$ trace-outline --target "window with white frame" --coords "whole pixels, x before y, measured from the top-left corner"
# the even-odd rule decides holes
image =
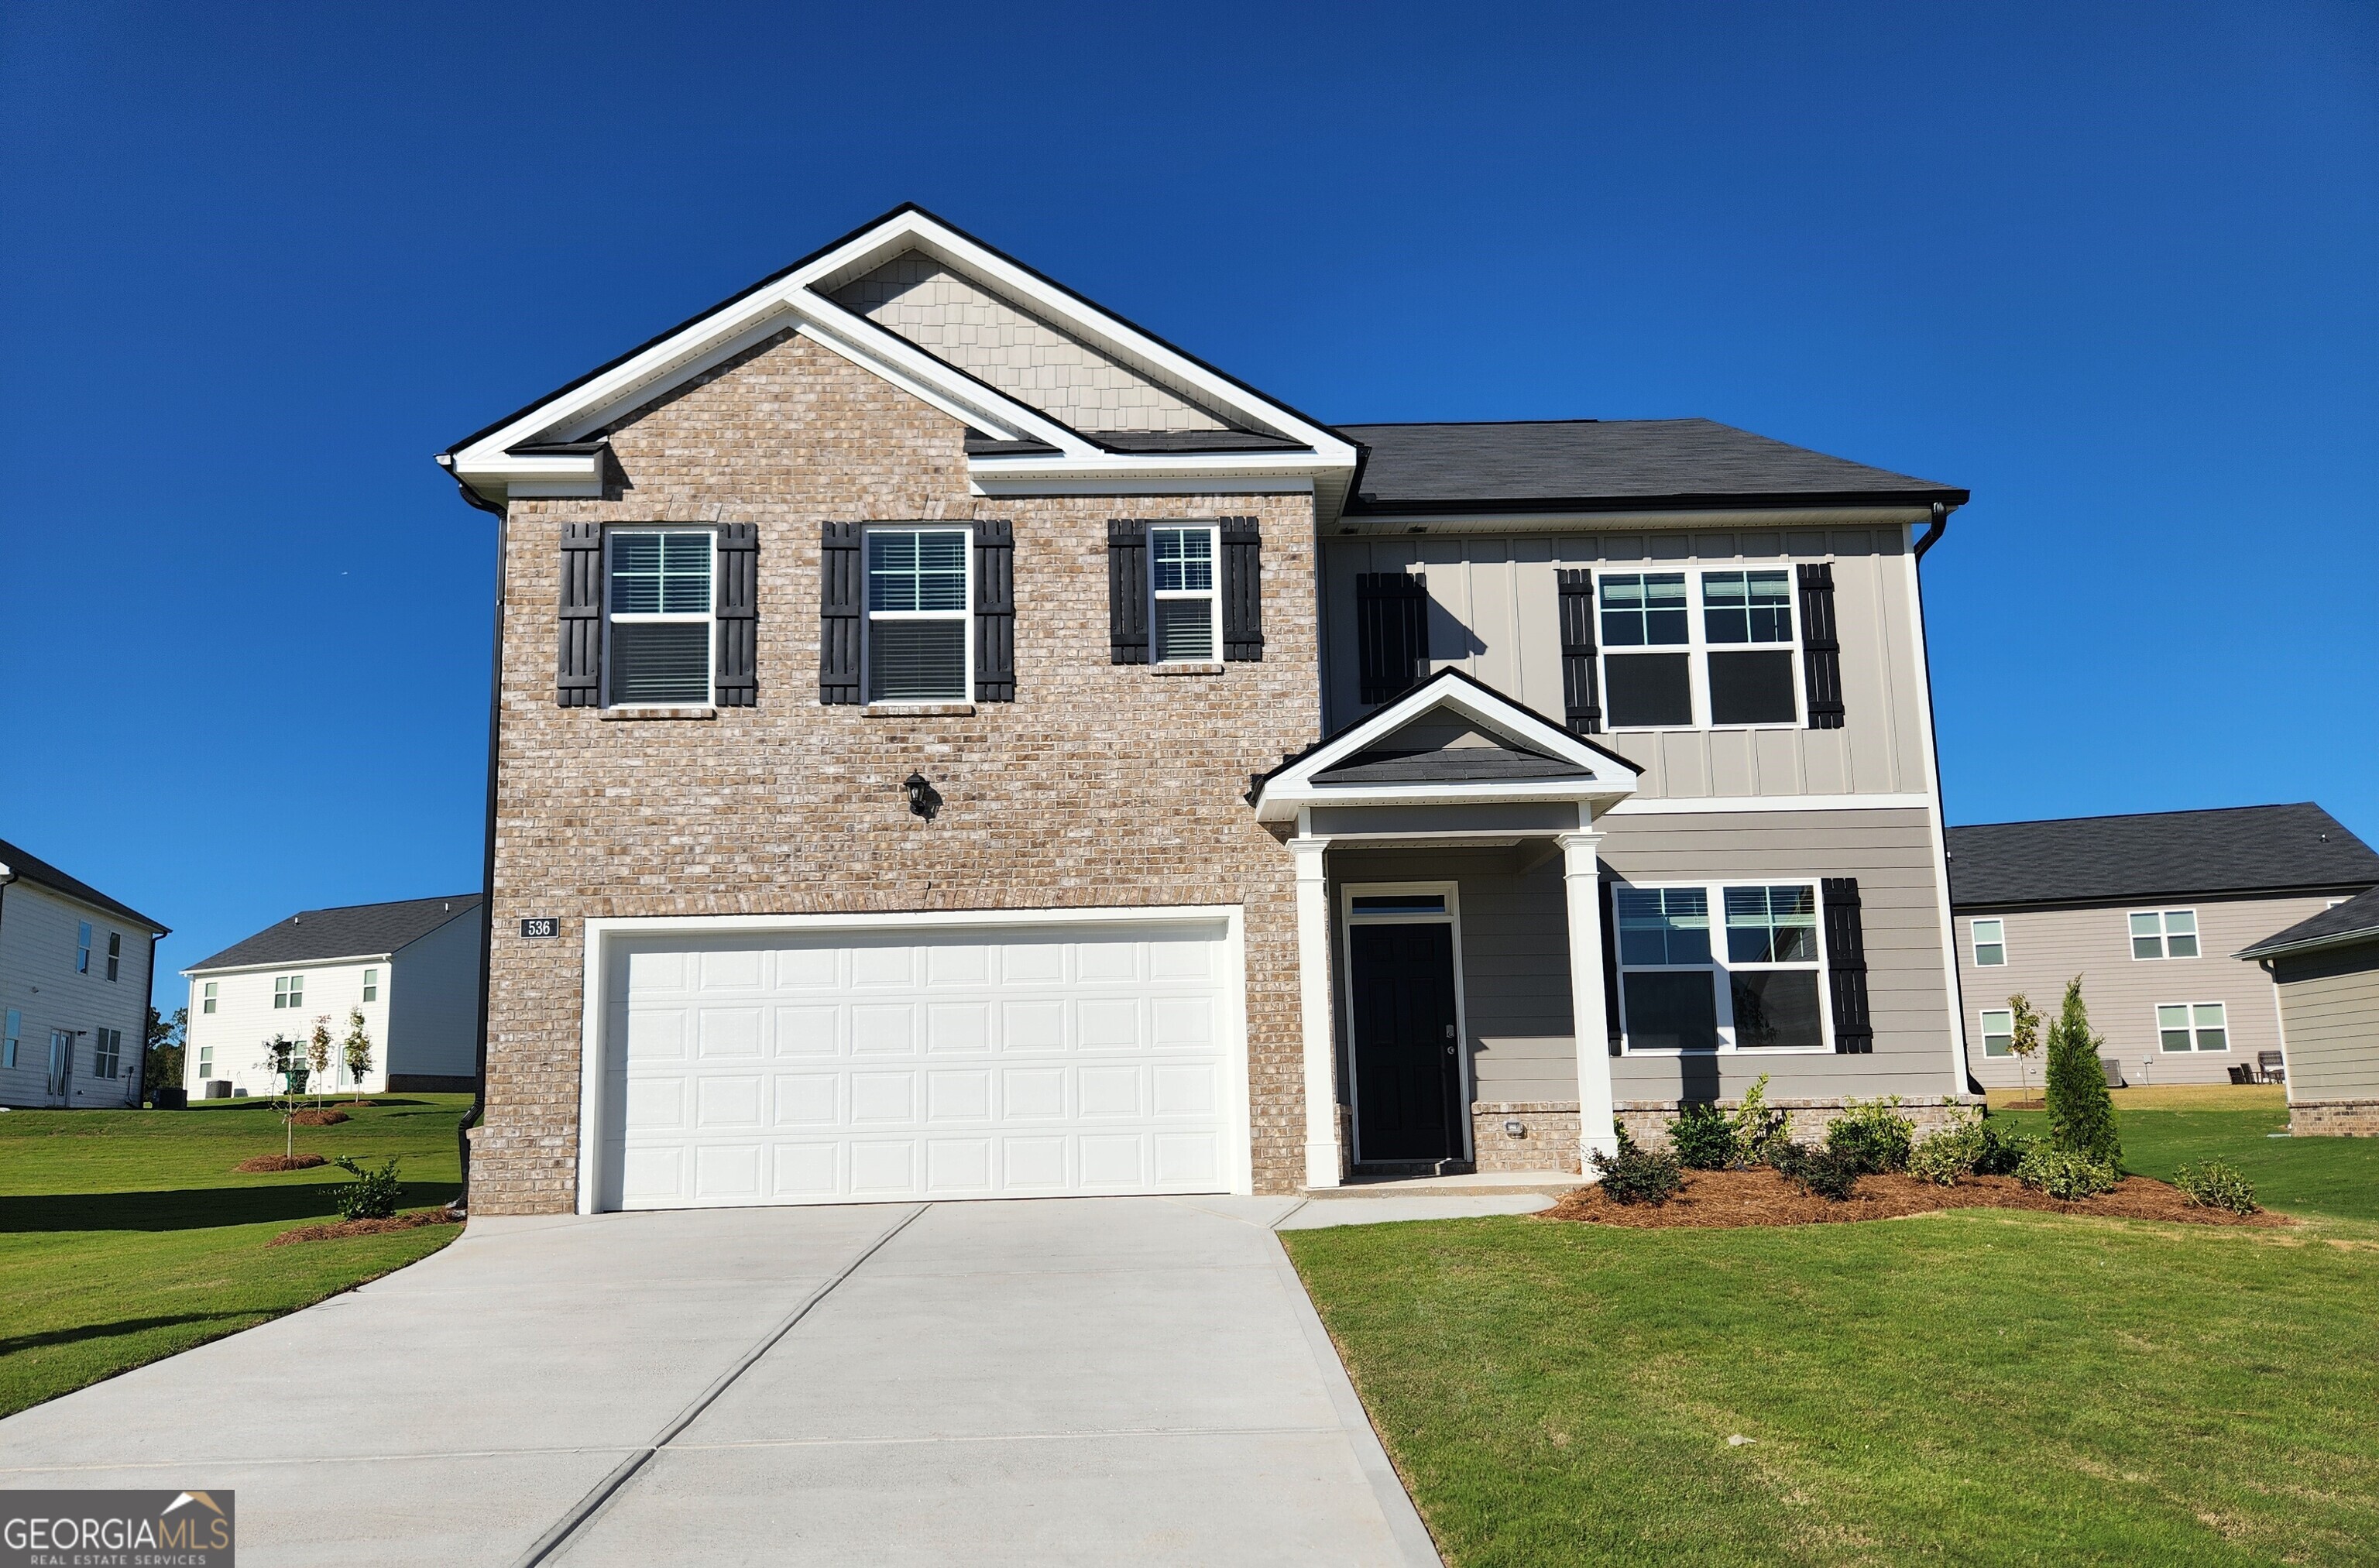
[[[80,922],[78,928],[76,968],[77,973],[88,973],[90,970],[93,937],[93,927],[89,922]]]
[[[20,1010],[11,1008],[5,1012],[5,1031],[0,1032],[0,1068],[16,1068],[18,1062],[22,1019]]]
[[[1979,1016],[1984,1050],[1986,1057],[2005,1057],[2012,1055],[2013,1018],[2012,1009],[1983,1009]]]
[[[1971,923],[1972,947],[1974,965],[1978,967],[1999,967],[2007,964],[2004,922],[1999,919],[1975,919]]]
[[[1824,1050],[1824,1007],[1817,889],[1814,882],[1769,885],[1614,886],[1613,907],[1619,948],[1623,1035],[1630,1052]],[[1723,943],[1711,941],[1713,909],[1722,919]]]
[[[275,977],[272,1007],[276,1009],[292,1009],[302,1008],[304,978],[302,974]]]
[[[606,659],[606,703],[622,707],[705,706],[712,701],[713,594],[713,535],[709,530],[608,529],[605,538],[608,564]]]
[[[115,1029],[100,1029],[95,1031],[93,1064],[94,1076],[101,1079],[114,1080],[119,1075],[122,1051],[122,1031]]]
[[[200,1046],[198,1061],[198,1076],[200,1081],[213,1078],[213,1047],[211,1043]]]
[[[219,999],[218,983],[209,982],[202,983],[201,1008],[202,1014],[212,1014],[216,1012]]]
[[[110,932],[107,938],[105,962],[105,978],[110,982],[118,981],[122,948],[122,934]]]
[[[2133,959],[2189,959],[2200,955],[2195,915],[2192,910],[2131,912],[2128,918]]]
[[[2205,1052],[2226,1052],[2229,1050],[2225,1003],[2161,1004],[2156,1008],[2160,1049],[2166,1053]]]
[[[366,1002],[377,1001],[379,986],[379,971],[375,969],[368,969],[363,975],[361,999]]]
[[[1193,526],[1152,526],[1149,533],[1153,611],[1151,623],[1157,663],[1202,663],[1215,660],[1219,640],[1219,596],[1216,591],[1216,528]]]
[[[1607,723],[1614,730],[1661,728],[1793,726],[1800,721],[1797,632],[1790,569],[1777,567],[1599,574],[1597,581],[1599,627]]]
[[[865,535],[868,621],[864,647],[867,700],[872,703],[953,703],[969,701],[972,692],[970,532],[963,528],[875,528]]]

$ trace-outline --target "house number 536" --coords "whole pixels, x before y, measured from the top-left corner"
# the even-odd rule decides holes
[[[553,917],[533,917],[520,920],[520,935],[524,938],[550,938],[558,936],[558,920]]]

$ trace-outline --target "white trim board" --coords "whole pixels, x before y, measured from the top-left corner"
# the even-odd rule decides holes
[[[1899,810],[1929,808],[1934,798],[1925,793],[1890,793],[1867,795],[1850,794],[1757,797],[1631,797],[1610,807],[1610,814],[1619,815],[1681,814],[1702,813],[1768,813],[1826,810]]]

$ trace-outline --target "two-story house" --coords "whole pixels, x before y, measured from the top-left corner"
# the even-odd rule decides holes
[[[169,930],[78,878],[6,841],[0,841],[0,1105],[14,1107],[138,1107],[141,1103],[155,944]]]
[[[487,1101],[471,1181],[481,1212],[1323,1188],[1359,1173],[1479,1167],[1565,1172],[1690,1101],[1733,1098],[1756,1080],[1814,1125],[1852,1096],[1896,1094],[1922,1118],[1966,1092],[1916,564],[1967,494],[1697,420],[1331,427],[1242,383],[914,207],[903,207],[457,444],[440,459],[502,533]]]

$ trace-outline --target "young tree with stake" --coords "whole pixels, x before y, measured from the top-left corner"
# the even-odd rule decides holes
[[[2012,1031],[2009,1049],[2020,1060],[2020,1105],[2029,1101],[2028,1075],[2029,1060],[2042,1048],[2041,1016],[2031,1007],[2025,995],[2018,994],[2007,998],[2012,1019]]]
[[[359,1007],[351,1008],[348,1030],[342,1045],[344,1065],[356,1092],[356,1104],[363,1103],[362,1084],[372,1067],[372,1043],[367,1030],[365,1018]]]
[[[321,1103],[321,1088],[330,1069],[332,1057],[332,1041],[330,1026],[330,1015],[318,1015],[308,1040],[306,1053],[309,1069],[309,1086],[313,1091],[317,1105]]]

